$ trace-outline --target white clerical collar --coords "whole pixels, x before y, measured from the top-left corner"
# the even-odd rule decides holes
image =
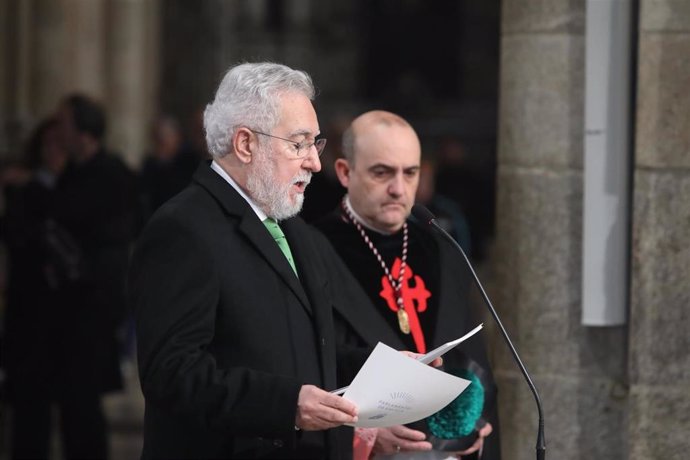
[[[250,206],[256,214],[259,219],[263,222],[267,217],[266,213],[260,208],[256,204],[242,189],[230,175],[214,160],[213,160],[211,164],[211,168],[217,173],[235,189],[240,195]]]
[[[389,232],[382,231],[371,226],[366,223],[364,219],[362,219],[360,215],[356,212],[352,206],[348,194],[345,197],[345,205],[352,214],[357,221],[364,227],[374,232],[387,236],[394,234]]]

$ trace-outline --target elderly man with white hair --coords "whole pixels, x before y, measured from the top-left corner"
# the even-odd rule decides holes
[[[325,145],[312,103],[314,88],[308,74],[272,62],[237,65],[226,74],[204,116],[207,141],[213,160],[200,166],[188,187],[156,211],[136,245],[129,276],[130,302],[136,317],[140,376],[146,404],[143,458],[351,458],[352,430],[341,425],[357,421],[356,405],[327,391],[336,388],[336,351],[344,364],[349,356],[336,349],[332,308],[341,303],[367,301],[363,293],[359,299],[356,283],[324,238],[295,215],[300,211],[310,177],[321,169],[319,157]],[[351,357],[354,370],[365,356]]]

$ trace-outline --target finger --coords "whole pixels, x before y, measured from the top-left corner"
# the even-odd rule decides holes
[[[432,450],[432,446],[430,442],[424,441],[418,442],[414,442],[403,440],[396,444],[399,445],[401,451],[428,451]]]
[[[425,433],[421,431],[411,429],[402,425],[391,427],[392,432],[399,440],[418,441],[416,442],[423,441],[427,438],[426,437]]]
[[[347,423],[354,423],[358,420],[357,416],[347,412],[344,412],[336,408],[330,407],[322,404],[320,407],[316,408],[312,415],[317,419],[329,424],[340,425]]]
[[[467,455],[471,454],[480,450],[483,445],[483,439],[479,438],[471,447],[463,451],[457,452],[455,454],[460,456]]]
[[[486,437],[490,435],[492,433],[493,429],[492,425],[490,423],[486,423],[479,431],[479,436],[482,437]]]
[[[430,366],[435,367],[441,367],[443,364],[443,359],[442,357],[438,357],[430,363]]]
[[[411,358],[416,360],[420,359],[423,355],[424,354],[420,354],[404,350],[400,352]],[[428,364],[433,367],[441,367],[443,364],[443,359],[442,357],[438,357]]]
[[[352,402],[339,396],[333,395],[327,392],[326,392],[325,396],[321,403],[325,405],[346,413],[352,416],[356,416],[358,413],[358,407]]]
[[[343,421],[333,420],[334,417],[327,415],[319,414],[321,415],[312,414],[311,415],[303,417],[300,420],[296,425],[305,431],[322,430],[338,427],[346,423],[350,421]]]

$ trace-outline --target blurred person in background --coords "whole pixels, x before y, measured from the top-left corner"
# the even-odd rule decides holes
[[[158,207],[178,193],[189,183],[190,179],[200,160],[184,141],[182,132],[178,123],[174,118],[168,115],[164,115],[159,117],[154,121],[151,132],[153,148],[145,157],[141,171],[141,190],[143,211],[145,218],[149,218]]]
[[[56,387],[60,385],[61,365],[65,350],[59,346],[62,340],[63,312],[57,299],[58,289],[56,276],[62,269],[62,260],[53,242],[56,237],[51,227],[49,217],[55,186],[67,162],[68,155],[60,138],[59,122],[51,118],[40,123],[29,138],[22,163],[5,169],[0,176],[5,196],[5,213],[2,223],[2,235],[8,251],[7,309],[5,319],[5,345],[3,349],[2,362],[7,374],[7,397],[10,408],[10,446],[11,458],[48,458],[51,421],[51,405],[61,400]]]
[[[416,196],[416,202],[422,204],[436,216],[436,222],[457,241],[469,257],[471,254],[471,235],[468,223],[460,206],[457,202],[436,191],[436,165],[431,159],[422,159],[420,166],[419,181]]]
[[[50,378],[46,383],[50,390],[50,396],[59,406],[63,458],[108,458],[108,448],[105,419],[101,402],[102,393],[122,388],[118,343],[118,335],[125,312],[124,287],[129,245],[136,229],[137,203],[136,179],[121,159],[105,151],[106,116],[102,107],[87,96],[74,94],[64,98],[57,110],[58,136],[70,159],[59,177],[51,194],[46,216],[47,242],[52,262],[49,277],[52,294],[47,302],[54,311],[56,333],[50,342],[40,337],[40,346],[51,352],[55,359],[50,365]]]
[[[462,140],[452,135],[442,137],[436,156],[437,163],[436,174],[436,191],[458,204],[468,223],[470,234],[471,251],[467,255],[479,263],[485,259],[493,232],[495,191],[493,173],[496,165],[491,165],[490,155],[470,155],[470,151]]]

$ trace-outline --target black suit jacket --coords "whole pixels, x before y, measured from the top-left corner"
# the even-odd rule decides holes
[[[136,318],[141,386],[146,400],[143,458],[351,458],[352,431],[347,428],[318,432],[296,432],[294,426],[299,388],[307,382],[328,389],[336,389],[336,348],[331,307],[338,303],[364,300],[353,278],[339,279],[346,270],[326,240],[297,217],[281,223],[292,251],[299,274],[298,280],[278,246],[245,200],[205,162],[197,170],[189,187],[160,208],[147,225],[136,247],[130,270],[130,299]]]

